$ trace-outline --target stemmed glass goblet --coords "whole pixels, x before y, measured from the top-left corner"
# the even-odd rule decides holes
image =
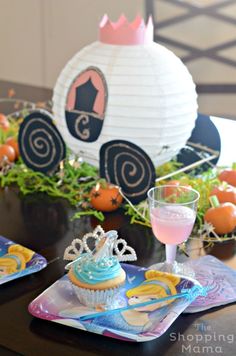
[[[197,191],[190,187],[184,186],[163,185],[152,188],[148,191],[148,199],[150,216],[153,233],[157,239],[165,245],[166,253],[166,262],[156,264],[150,267],[151,268],[171,273],[179,274],[187,276],[194,277],[194,272],[190,267],[185,264],[175,262],[177,245],[182,243],[187,240],[191,233],[196,217],[197,205],[200,195]]]

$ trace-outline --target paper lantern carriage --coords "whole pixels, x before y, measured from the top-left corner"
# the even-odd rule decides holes
[[[194,84],[191,76],[181,60],[165,47],[153,42],[153,24],[150,17],[146,25],[141,17],[137,16],[131,24],[123,15],[116,23],[112,23],[105,15],[100,25],[99,40],[79,51],[67,64],[59,76],[53,93],[53,113],[56,126],[42,113],[32,113],[24,121],[21,127],[19,137],[21,154],[26,164],[32,168],[48,173],[54,171],[65,154],[64,141],[72,151],[80,156],[86,161],[100,167],[100,174],[109,181],[122,187],[125,194],[135,203],[145,198],[147,190],[155,183],[155,168],[174,157],[184,146],[194,127],[197,116],[197,97]]]

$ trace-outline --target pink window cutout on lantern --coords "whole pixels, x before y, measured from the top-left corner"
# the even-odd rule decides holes
[[[98,92],[97,93],[93,108],[93,111],[97,113],[100,117],[104,117],[105,108],[106,104],[107,90],[105,82],[104,77],[101,71],[96,68],[91,67],[87,69],[84,72],[80,73],[73,83],[68,94],[67,103],[66,108],[67,106],[67,110],[73,110],[75,106],[76,98],[76,89],[83,84],[84,84],[90,80],[95,88],[96,88]]]
[[[103,74],[97,67],[90,67],[77,75],[68,91],[65,114],[67,126],[71,134],[78,139],[87,142],[93,142],[99,137],[103,124],[107,102],[107,85]]]

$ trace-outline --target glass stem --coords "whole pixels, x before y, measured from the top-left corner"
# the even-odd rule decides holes
[[[173,264],[175,260],[176,256],[177,245],[168,244],[167,243],[165,248],[166,250],[166,262],[170,264]]]

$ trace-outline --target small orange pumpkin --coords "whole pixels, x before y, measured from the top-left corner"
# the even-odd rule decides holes
[[[19,146],[17,140],[13,137],[8,137],[6,141],[6,144],[11,146],[15,151],[16,159],[20,158],[19,157]]]
[[[229,202],[220,204],[217,197],[213,195],[210,199],[211,203],[213,206],[207,210],[204,216],[204,220],[209,223],[211,223],[214,227],[214,231],[218,234],[226,234],[230,233],[235,229],[236,225],[236,207],[234,204],[230,203]]]
[[[236,188],[228,184],[225,185],[223,184],[219,186],[214,188],[213,189],[210,194],[210,196],[212,196],[216,195],[220,203],[230,202],[234,204],[236,204]]]
[[[8,120],[6,116],[7,115],[5,115],[1,113],[0,114],[0,129],[4,130],[2,131],[7,131],[9,129],[10,125]]]
[[[14,162],[14,161],[16,157],[15,151],[10,145],[4,144],[2,145],[0,145],[0,161],[4,156],[7,157],[10,162]]]
[[[185,184],[178,180],[169,180],[171,181],[166,182],[167,187],[165,187],[164,194],[165,197],[168,197],[173,195],[174,194],[176,195],[174,196],[179,196],[178,192],[174,189],[175,188],[181,186],[183,186],[187,188],[191,188],[191,186],[187,184]],[[172,187],[173,186],[173,189]]]
[[[114,210],[118,209],[121,204],[123,200],[123,198],[121,194],[120,195],[119,187],[108,183],[102,185],[99,183],[91,190],[90,195],[90,202],[93,208],[99,211],[108,212],[114,211]]]
[[[218,177],[220,181],[224,181],[233,186],[236,187],[236,170],[235,163],[234,163],[232,168],[229,168],[224,170],[220,173]]]

